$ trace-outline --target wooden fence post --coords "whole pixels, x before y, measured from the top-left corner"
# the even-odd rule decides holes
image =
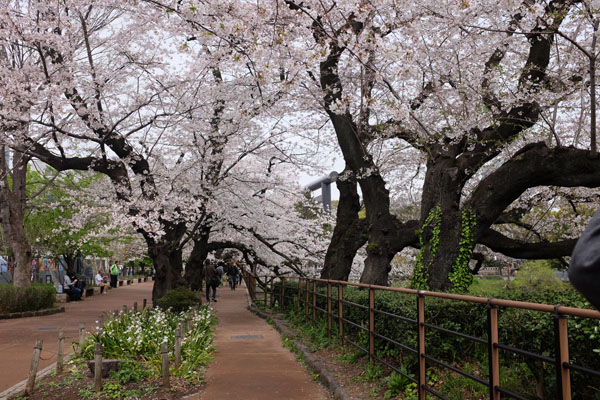
[[[166,342],[161,343],[162,368],[163,386],[168,387],[169,385],[169,363],[168,346]]]
[[[43,342],[41,339],[37,339],[34,349],[32,360],[29,373],[28,379],[26,385],[25,392],[25,396],[31,396],[33,393],[35,385],[35,381],[37,373],[38,365],[42,348]]]
[[[341,342],[342,346],[344,344],[343,323],[343,288],[342,284],[338,284],[338,315],[339,335]]]
[[[281,302],[280,307],[280,311],[283,312],[285,311],[285,278],[282,278],[280,279],[281,283],[281,296],[280,298]]]
[[[176,368],[180,366],[181,362],[181,338],[182,334],[180,329],[179,328],[175,330],[175,335],[174,356],[175,359],[174,362]]]
[[[82,353],[85,340],[85,328],[83,323],[80,323],[79,330],[79,354],[81,354]]]
[[[375,328],[374,313],[374,300],[375,292],[373,288],[369,288],[369,360],[372,361],[374,360],[375,350],[375,346],[374,341],[375,337],[374,334]]]
[[[123,305],[122,308],[122,313],[125,314],[128,312],[128,308],[127,305]]]
[[[332,289],[331,284],[328,280],[327,285],[327,303],[328,323],[328,338],[331,339],[332,323]]]
[[[313,299],[312,318],[313,324],[316,323],[316,316],[317,292],[317,282],[315,279],[313,282]]]
[[[297,300],[296,309],[299,310],[301,306],[302,290],[302,283],[301,278],[298,278],[298,283],[297,296]]]
[[[56,369],[57,375],[61,375],[63,373],[64,369],[64,331],[60,331],[58,337],[58,343],[57,360]]]
[[[268,286],[267,279],[265,276],[264,286],[263,284],[264,296],[264,308],[267,309],[268,305]]]
[[[95,357],[94,380],[94,386],[96,392],[100,392],[102,389],[102,344],[98,342],[95,345],[94,353]]]
[[[274,283],[275,278],[274,276],[271,280],[270,285],[270,293],[271,291],[270,300],[270,308],[273,308],[275,303]]]
[[[425,347],[425,329],[424,322],[425,324],[424,303],[424,295],[423,291],[419,291],[417,297],[417,321],[418,343],[418,381],[417,394],[419,400],[426,400],[426,391],[424,388],[426,384],[426,370]]]
[[[498,343],[498,311],[497,307],[488,301],[488,357],[489,369],[488,373],[489,377],[489,395],[491,400],[500,400],[501,396],[500,392],[496,390],[496,387],[500,386],[500,375],[499,354],[499,350],[496,346]]]
[[[137,313],[138,309],[138,304],[139,303],[135,302],[133,304],[133,312],[136,313]]]
[[[309,311],[309,281],[307,277],[306,281],[305,300],[305,321],[308,320]]]
[[[147,299],[145,298],[143,299],[142,308],[145,310],[147,306]]]
[[[556,364],[556,371],[557,387],[559,398],[563,400],[571,400],[572,395],[571,392],[570,373],[569,369],[563,365],[570,362],[569,361],[568,322],[567,315],[560,315],[558,312],[558,307],[556,305],[554,315],[555,354]]]

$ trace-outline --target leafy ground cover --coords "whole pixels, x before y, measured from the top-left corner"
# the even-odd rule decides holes
[[[60,376],[53,374],[42,379],[37,383],[35,393],[28,399],[59,399],[63,400],[80,399],[177,399],[202,391],[204,371],[211,360],[213,348],[212,344],[216,319],[211,308],[204,306],[184,312],[176,313],[169,310],[154,309],[135,312],[122,313],[110,317],[103,326],[99,326],[96,333],[88,336],[81,349],[76,348],[77,355],[70,360],[64,373]],[[122,360],[120,370],[111,373],[109,378],[103,380],[102,390],[98,393],[94,389],[94,378],[86,362],[94,359],[94,345],[101,342],[103,350],[103,357]],[[170,386],[162,386],[161,359],[160,347],[162,342],[166,342],[170,350]],[[175,368],[173,352],[176,328],[181,327],[182,320],[188,328],[182,338],[181,350],[182,364]]]

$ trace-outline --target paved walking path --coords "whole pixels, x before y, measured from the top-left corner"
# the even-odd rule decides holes
[[[296,356],[283,346],[280,334],[264,320],[247,311],[247,299],[244,286],[233,292],[228,288],[220,287],[217,292],[218,303],[211,303],[216,310],[219,321],[216,330],[215,344],[217,348],[213,355],[214,359],[208,369],[206,376],[207,385],[201,396],[201,400],[228,400],[233,399],[256,400],[268,399],[305,400],[325,400],[330,398],[327,391],[315,382],[303,366],[296,360]]]
[[[82,322],[87,331],[95,331],[96,323],[102,313],[115,310],[120,310],[124,304],[131,308],[136,301],[140,308],[145,297],[150,305],[153,281],[119,287],[104,295],[98,295],[87,298],[82,301],[65,303],[65,312],[47,316],[0,320],[0,393],[27,378],[36,339],[43,339],[43,349],[38,370],[45,368],[56,361],[56,353],[58,345],[58,332],[62,330],[65,334],[65,352],[72,353],[71,342],[78,342],[79,327]]]

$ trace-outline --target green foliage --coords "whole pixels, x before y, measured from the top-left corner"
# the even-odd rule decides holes
[[[453,285],[453,291],[460,293],[463,293],[467,291],[473,280],[473,276],[470,270],[469,265],[473,251],[474,245],[473,229],[476,224],[476,216],[472,210],[463,210],[461,214],[461,232],[459,244],[459,252],[448,278]]]
[[[50,284],[40,284],[36,283],[26,287],[16,287],[11,284],[0,284],[0,313],[7,313],[31,311],[53,308],[55,304],[56,296],[56,292],[54,286]]]
[[[113,241],[117,240],[124,243],[132,241],[132,237],[115,235],[119,229],[110,229],[107,235],[105,231],[110,222],[110,213],[89,213],[85,215],[85,219],[82,225],[71,223],[72,219],[82,210],[82,206],[95,206],[95,197],[88,195],[89,189],[103,179],[107,179],[104,175],[96,173],[92,174],[72,171],[58,173],[49,166],[46,171],[40,172],[29,169],[27,177],[27,195],[32,198],[28,204],[30,211],[25,218],[25,227],[29,241],[37,247],[36,251],[52,253],[56,257],[60,256],[93,255],[101,257],[109,257],[114,254],[110,249]],[[43,195],[36,196],[40,191]]]
[[[81,349],[81,357],[88,360],[93,359],[95,343],[101,342],[104,354],[112,358],[127,359],[148,362],[157,372],[161,364],[161,343],[166,342],[169,348],[174,348],[175,329],[179,327],[180,321],[189,318],[192,326],[182,339],[182,365],[172,374],[182,376],[190,381],[197,381],[200,367],[208,365],[211,359],[213,331],[216,320],[209,308],[203,307],[194,312],[177,314],[170,311],[164,311],[158,308],[135,313],[122,313],[109,319],[97,333],[88,336]],[[142,374],[141,371],[126,373],[130,375]]]
[[[387,385],[387,389],[384,396],[384,399],[389,399],[397,396],[405,391],[409,386],[412,382],[405,376],[395,371],[393,371],[389,376],[385,378]],[[406,369],[404,367],[400,370],[405,374],[407,374]]]
[[[175,313],[187,311],[191,307],[202,304],[201,296],[195,292],[191,291],[189,288],[181,286],[175,289],[167,291],[164,297],[157,299],[157,306],[164,310],[170,309]]]
[[[524,264],[519,270],[514,280],[510,284],[511,289],[528,291],[541,291],[552,290],[555,288],[564,287],[566,284],[559,279],[554,272],[549,262],[545,260],[533,260],[522,263]]]
[[[119,370],[110,372],[110,377],[114,379],[121,384],[125,384],[131,382],[137,382],[156,376],[156,372],[154,369],[150,369],[146,366],[141,363],[134,360],[124,360],[120,362]]]
[[[419,240],[420,250],[416,258],[416,262],[413,273],[413,279],[411,285],[412,288],[425,290],[429,288],[427,283],[428,279],[428,272],[435,257],[439,243],[439,239],[441,224],[441,207],[438,205],[431,209],[422,227],[416,232]],[[426,244],[424,234],[425,229],[431,225],[431,238]],[[427,253],[428,253],[426,265],[424,260]]]
[[[368,382],[374,381],[378,379],[382,376],[383,371],[381,366],[382,365],[371,362],[369,362],[362,376],[363,379]]]

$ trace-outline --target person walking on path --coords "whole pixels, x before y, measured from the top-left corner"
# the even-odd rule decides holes
[[[119,270],[117,265],[117,261],[116,261],[112,264],[111,268],[110,279],[111,280],[110,284],[112,288],[117,288],[117,283]]]
[[[232,399],[255,400],[274,399],[297,400],[327,400],[331,398],[330,394],[314,380],[312,375],[296,360],[296,355],[283,346],[283,342],[279,333],[263,319],[256,316],[247,309],[247,298],[244,290],[222,292],[219,297],[219,307],[215,310],[218,320],[215,332],[213,361],[208,368],[205,378],[206,386],[201,395],[201,400],[227,400]]]
[[[210,301],[210,292],[212,288],[212,300],[216,303],[216,289],[220,282],[220,279],[217,271],[214,265],[207,258],[204,262],[204,275],[206,283],[206,300],[208,304]]]

